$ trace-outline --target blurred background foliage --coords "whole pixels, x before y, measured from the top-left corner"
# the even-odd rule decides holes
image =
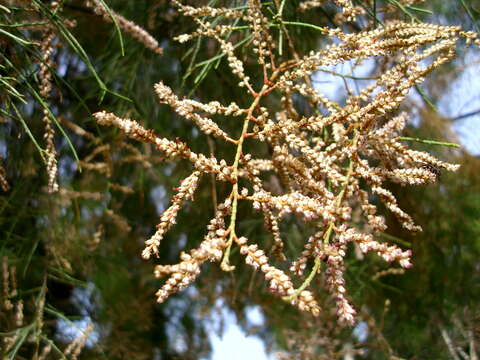
[[[224,306],[233,310],[241,327],[264,340],[272,352],[282,352],[279,358],[306,359],[477,359],[480,342],[480,178],[478,152],[414,143],[414,147],[463,165],[457,174],[444,174],[437,185],[412,189],[391,185],[403,208],[425,229],[415,237],[404,231],[390,216],[387,238],[414,250],[414,267],[403,275],[382,273],[388,266],[373,255],[364,261],[352,250],[348,267],[348,288],[360,315],[356,329],[340,329],[330,308],[333,301],[322,290],[322,277],[314,281],[324,313],[316,319],[272,298],[260,276],[251,271],[234,252],[232,260],[238,268],[233,274],[221,272],[217,264],[208,264],[194,285],[158,306],[153,295],[160,284],[152,275],[153,264],[140,258],[143,241],[150,237],[175,188],[188,173],[188,163],[165,162],[150,146],[124,140],[116,131],[97,127],[90,114],[101,109],[134,119],[164,137],[186,139],[193,150],[231,160],[233,151],[198,133],[192,125],[157,103],[152,86],[161,79],[179,93],[204,101],[237,102],[241,107],[243,93],[237,88],[225,61],[214,57],[219,54],[217,45],[202,39],[184,45],[171,39],[194,29],[190,19],[180,16],[169,1],[108,1],[110,8],[149,31],[164,50],[163,56],[156,55],[125,33],[120,37],[113,24],[105,22],[80,0],[63,1],[62,11],[52,15],[47,1],[0,1],[0,153],[10,189],[0,194],[0,256],[3,260],[2,303],[0,310],[0,332],[4,359],[55,358],[70,358],[67,347],[82,338],[82,332],[90,328],[80,359],[207,359],[212,352],[208,333],[213,331],[208,319],[220,319]],[[476,64],[466,54],[478,55],[478,49],[467,49],[460,43],[457,59],[434,73],[404,105],[414,120],[404,136],[460,142],[454,131],[457,119],[440,111],[451,86],[464,70]],[[181,210],[177,223],[162,242],[158,264],[176,263],[181,250],[196,247],[214,210],[212,179],[204,177],[194,205]],[[453,25],[477,31],[480,1],[434,1],[414,5],[428,11],[398,9],[388,16],[410,21],[412,14],[421,21]],[[42,159],[44,151],[42,108],[47,107],[56,119],[56,144],[61,192],[53,195],[45,191],[47,178]],[[54,91],[47,101],[39,95],[38,65],[42,58],[38,44],[44,24],[51,23],[57,35],[54,41]],[[297,12],[299,1],[286,1],[283,19],[323,26],[333,26],[338,8],[329,4],[305,13]],[[321,47],[324,41],[317,31],[297,25],[289,30],[299,55]],[[269,245],[272,240],[263,230],[263,220],[246,216],[250,209],[239,209],[241,233]],[[300,253],[305,236],[295,222],[283,226],[289,257]],[[374,26],[375,20],[367,16],[343,26],[345,32]],[[265,323],[252,327],[246,313],[255,306],[264,314]],[[368,9],[397,4],[393,1],[359,1],[354,2]],[[238,48],[247,68],[255,66],[252,55]],[[222,123],[225,129],[236,135],[238,123]],[[379,58],[369,76],[376,76],[382,63]],[[217,183],[216,194],[219,199],[227,190]],[[229,6],[242,6],[244,1],[229,2]],[[75,27],[66,26],[66,20],[77,22]],[[209,1],[213,6],[222,6],[222,1]],[[468,95],[451,91],[451,97]]]

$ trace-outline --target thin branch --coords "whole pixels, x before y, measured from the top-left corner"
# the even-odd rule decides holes
[[[476,115],[480,113],[480,109],[476,109],[476,110],[465,113],[452,118],[450,119],[453,121],[455,121],[470,117]]]
[[[462,146],[460,145],[455,143],[443,142],[432,140],[418,138],[406,137],[399,137],[399,140],[404,141],[411,141],[418,142],[431,145],[445,146],[450,147],[460,148]]]

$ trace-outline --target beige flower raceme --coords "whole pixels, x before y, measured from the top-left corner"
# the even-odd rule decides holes
[[[348,264],[344,261],[351,243],[363,253],[373,252],[388,263],[396,262],[404,269],[411,267],[411,251],[376,239],[376,235],[386,230],[385,219],[378,213],[377,204],[382,203],[408,231],[421,231],[421,227],[399,205],[388,184],[393,182],[408,186],[423,186],[437,182],[439,170],[454,171],[459,167],[440,160],[428,153],[409,148],[400,136],[408,121],[408,115],[397,111],[411,89],[420,83],[435,69],[453,58],[457,40],[463,37],[469,42],[479,43],[475,33],[462,32],[460,28],[394,21],[372,30],[346,34],[338,28],[320,30],[329,44],[302,57],[292,48],[285,54],[280,55],[268,14],[259,0],[250,0],[245,8],[237,9],[187,6],[175,1],[180,13],[191,18],[196,26],[192,33],[178,35],[180,44],[202,36],[216,42],[238,86],[243,89],[248,106],[234,104],[224,105],[216,101],[204,103],[194,99],[182,98],[163,82],[154,85],[159,101],[196,126],[199,131],[234,149],[232,159],[220,159],[191,151],[186,143],[159,137],[133,120],[102,111],[94,115],[99,124],[118,128],[130,138],[150,144],[170,159],[184,159],[191,163],[192,173],[181,182],[169,206],[161,216],[156,232],[146,242],[142,256],[147,260],[153,255],[162,257],[158,250],[165,233],[175,224],[178,212],[186,201],[194,201],[193,195],[203,174],[212,174],[228,187],[228,194],[219,204],[215,215],[208,225],[205,236],[197,248],[182,253],[178,265],[156,265],[155,276],[167,279],[156,295],[160,303],[195,280],[205,262],[219,262],[224,271],[235,270],[229,262],[231,247],[237,247],[246,264],[263,274],[269,290],[283,300],[316,316],[321,312],[316,296],[312,280],[317,276],[323,276],[336,305],[336,312],[340,323],[350,325],[354,323],[356,311],[350,302],[344,275]],[[342,105],[331,100],[311,84],[310,76],[320,69],[353,60],[358,62],[375,57],[396,59],[386,64],[382,73],[357,93],[349,94]],[[253,235],[249,239],[238,233],[237,210],[240,202],[250,204],[253,216],[262,215],[273,246],[270,250]],[[281,223],[296,217],[315,230],[311,236],[305,236],[304,249],[298,254],[285,253]],[[256,61],[247,66],[236,47],[242,36],[230,37],[236,19],[245,24],[247,44]],[[349,22],[362,13],[350,0],[334,2],[343,9],[342,16]],[[229,134],[216,119],[217,113],[239,124],[236,134]],[[300,112],[294,102],[301,96],[311,111]],[[325,1],[306,1],[299,7],[305,11]],[[355,206],[362,217],[363,227],[351,219]],[[257,148],[270,149],[261,156]],[[252,80],[262,74],[263,82]]]

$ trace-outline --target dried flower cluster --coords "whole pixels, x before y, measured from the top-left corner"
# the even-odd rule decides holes
[[[46,287],[43,286],[40,293],[34,304],[35,314],[30,314],[24,310],[24,294],[18,294],[17,273],[15,265],[9,266],[9,261],[6,256],[2,258],[1,270],[2,276],[0,300],[0,311],[4,334],[3,333],[0,350],[5,359],[15,357],[22,345],[26,348],[36,348],[35,354],[31,357],[40,360],[51,358],[52,347],[65,358],[76,360],[85,346],[87,340],[93,329],[93,324],[90,324],[79,336],[69,343],[62,353],[56,344],[46,336],[41,336],[44,325],[44,319]],[[29,318],[33,316],[33,320]]]
[[[2,189],[2,190],[6,192],[9,191],[10,187],[6,175],[6,171],[3,165],[3,160],[4,159],[0,159],[2,162],[1,164],[0,162],[0,186]]]
[[[114,22],[120,29],[129,34],[140,42],[144,44],[146,48],[148,48],[155,53],[159,55],[163,55],[163,49],[159,45],[157,41],[144,29],[133,22],[124,18],[124,17],[110,9],[107,9],[103,1],[95,0],[91,0],[86,3],[89,7],[93,9],[96,14],[101,16],[105,21],[110,22]]]
[[[48,99],[52,90],[52,73],[54,66],[53,56],[54,48],[53,42],[55,38],[55,32],[53,26],[47,25],[44,31],[43,38],[41,43],[42,61],[40,65],[39,79],[41,84],[40,93],[43,99]],[[57,165],[56,152],[54,140],[55,132],[53,127],[49,108],[43,108],[43,120],[45,128],[44,138],[46,142],[45,159],[48,177],[48,185],[47,189],[51,193],[58,191],[57,174]],[[60,7],[60,2],[54,1],[51,5],[52,11],[57,12]]]
[[[322,28],[330,45],[301,57],[291,48],[291,58],[279,54],[272,32],[272,20],[259,0],[249,0],[247,8],[237,9],[187,6],[175,1],[180,13],[191,18],[198,27],[191,33],[179,35],[176,39],[182,43],[200,36],[211,38],[216,41],[240,87],[244,88],[251,105],[244,108],[235,103],[225,106],[216,101],[207,103],[181,98],[162,81],[154,86],[161,104],[166,104],[182,117],[193,122],[203,134],[215,137],[236,149],[233,159],[220,159],[191,151],[186,143],[159,137],[135,121],[104,112],[95,113],[98,124],[117,127],[130,138],[153,145],[169,159],[187,159],[192,165],[192,174],[182,181],[170,207],[162,214],[155,234],[146,241],[142,255],[146,260],[152,255],[162,256],[158,252],[160,241],[175,222],[178,212],[187,200],[191,200],[203,173],[213,174],[217,180],[230,184],[230,192],[218,206],[217,211],[207,228],[208,232],[198,248],[181,254],[179,264],[156,266],[155,276],[168,278],[157,294],[159,302],[193,282],[205,261],[220,262],[222,270],[231,271],[230,252],[232,247],[238,246],[248,265],[263,273],[270,291],[302,310],[318,316],[320,309],[312,289],[307,289],[322,268],[328,289],[335,300],[339,322],[353,325],[356,311],[348,299],[344,275],[349,244],[355,244],[364,253],[374,252],[387,262],[396,262],[403,268],[411,267],[411,251],[376,239],[375,235],[386,230],[384,218],[377,213],[377,203],[381,203],[394,214],[404,228],[414,232],[422,230],[405,211],[400,208],[394,195],[387,187],[388,182],[410,185],[425,185],[437,182],[439,169],[455,172],[458,166],[444,162],[427,153],[411,149],[399,138],[408,120],[406,113],[396,113],[411,88],[422,82],[428,74],[454,57],[456,42],[460,37],[479,43],[475,34],[462,32],[460,28],[394,21],[369,31],[346,33],[337,28]],[[352,60],[358,63],[371,57],[387,57],[395,59],[375,81],[358,92],[349,95],[343,105],[332,101],[310,82],[310,76],[321,67],[332,66]],[[274,253],[278,259],[276,266],[255,238],[248,239],[237,232],[238,226],[237,211],[240,202],[249,202],[254,212],[262,212],[267,229],[274,239]],[[305,240],[304,249],[295,259],[284,253],[279,224],[294,215],[316,229],[315,233]],[[257,73],[247,74],[245,64],[234,50],[241,36],[229,38],[229,32],[237,30],[233,24],[235,20],[241,21],[247,29],[241,34],[252,39],[249,45],[256,57]],[[239,134],[229,134],[212,116],[234,117],[239,124]],[[244,139],[262,144],[273,150],[263,158],[254,157]],[[352,20],[360,11],[351,2],[342,0],[334,2],[343,8],[346,20]],[[301,116],[293,101],[300,96],[310,104],[312,116]],[[351,220],[354,207],[362,210],[365,226],[355,226]],[[274,18],[288,39],[280,7]],[[278,189],[272,189],[266,179],[274,176],[279,180]],[[324,1],[302,3],[301,9],[306,10]],[[278,99],[282,107],[269,107],[271,98]]]

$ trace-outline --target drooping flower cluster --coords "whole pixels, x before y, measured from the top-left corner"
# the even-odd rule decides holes
[[[145,241],[146,247],[142,254],[145,259],[149,259],[152,253],[158,256],[158,249],[160,242],[164,235],[172,225],[176,223],[176,217],[178,212],[182,205],[183,201],[187,199],[192,200],[196,188],[199,180],[200,172],[195,170],[190,176],[183,180],[178,190],[178,193],[172,198],[172,205],[161,215],[161,221],[157,226],[157,230],[150,240]]]
[[[96,14],[101,16],[105,21],[110,22],[114,22],[120,29],[129,34],[140,42],[144,44],[144,46],[159,55],[163,55],[163,50],[153,36],[152,36],[144,29],[133,22],[125,18],[111,9],[106,8],[104,1],[94,0],[90,0],[85,4],[93,9]]]
[[[44,100],[49,99],[52,88],[52,73],[54,65],[53,58],[53,53],[54,49],[53,42],[56,35],[52,26],[48,25],[44,30],[43,36],[41,44],[42,60],[39,65],[40,67],[39,77],[41,85],[40,94]],[[46,143],[45,160],[48,178],[48,192],[52,193],[58,191],[57,174],[57,162],[55,145],[54,140],[55,133],[49,109],[45,107],[43,110],[43,120],[45,128],[44,138]],[[54,1],[51,5],[52,11],[58,11],[61,3]]]
[[[231,201],[227,200],[218,206],[216,214],[207,227],[208,232],[200,246],[189,253],[182,253],[180,257],[182,261],[178,264],[174,265],[157,265],[155,268],[155,276],[159,278],[169,274],[171,276],[157,293],[157,301],[162,302],[171,294],[176,292],[193,282],[200,272],[200,266],[206,261],[218,261],[222,259],[223,252],[227,245],[225,239],[226,231],[224,219],[231,211]],[[147,249],[149,245],[149,241],[147,241]]]
[[[45,307],[46,286],[42,287],[39,297],[35,301],[35,312],[30,314],[27,310],[23,299],[19,292],[19,288],[17,282],[17,268],[13,265],[9,265],[9,258],[4,255],[1,259],[1,266],[0,271],[2,279],[0,283],[0,307],[2,310],[2,326],[5,333],[2,337],[1,342],[1,349],[4,354],[16,354],[19,348],[26,340],[24,331],[26,324],[36,333],[40,333],[45,325],[44,317]],[[91,332],[95,329],[91,322],[88,327],[83,331],[79,331],[79,335],[70,341],[63,351],[51,340],[47,336],[38,341],[35,358],[41,360],[51,358],[51,352],[54,348],[62,357],[77,360],[84,348]],[[33,338],[26,341],[30,347],[33,341]]]
[[[279,52],[271,34],[272,24],[261,1],[251,0],[244,10],[206,7],[196,8],[175,2],[181,14],[191,17],[198,26],[192,33],[178,36],[177,40],[182,43],[200,36],[214,39],[251,105],[243,108],[234,103],[225,106],[216,101],[205,104],[193,99],[183,99],[161,81],[154,87],[161,103],[169,106],[179,115],[195,124],[203,134],[214,136],[235,149],[233,159],[221,159],[192,152],[185,143],[161,138],[135,121],[104,112],[94,114],[99,124],[117,127],[131,138],[154,145],[169,158],[185,159],[191,162],[193,171],[180,185],[170,207],[162,214],[156,233],[146,241],[143,257],[147,259],[153,254],[158,255],[158,247],[167,230],[174,224],[178,212],[185,200],[193,200],[193,194],[202,173],[209,173],[230,185],[231,191],[218,207],[217,213],[208,226],[208,233],[198,248],[182,254],[180,264],[156,266],[155,273],[157,277],[169,276],[157,295],[159,303],[194,281],[200,271],[200,267],[206,260],[221,262],[221,268],[226,271],[234,270],[229,261],[231,247],[238,246],[248,265],[263,273],[270,291],[302,310],[317,315],[321,312],[312,290],[306,290],[323,265],[326,269],[323,273],[336,305],[340,323],[353,324],[356,311],[349,302],[344,276],[348,246],[353,243],[364,253],[373,252],[388,262],[397,262],[403,269],[411,266],[411,251],[376,239],[375,235],[386,230],[385,220],[377,212],[377,204],[381,201],[407,231],[421,231],[421,227],[401,208],[392,192],[386,188],[389,181],[405,185],[425,185],[437,182],[439,170],[454,171],[459,167],[437,159],[428,153],[410,149],[400,137],[408,119],[405,113],[395,114],[411,88],[422,82],[429,73],[453,57],[456,41],[461,37],[476,42],[476,35],[462,32],[460,28],[392,21],[374,30],[355,33],[345,33],[338,29],[320,28],[331,45],[302,57],[291,48],[291,59]],[[375,81],[355,94],[349,94],[343,106],[330,99],[311,83],[310,76],[320,69],[353,60],[359,62],[372,57],[389,57],[393,59]],[[237,211],[239,202],[250,202],[253,212],[262,212],[267,230],[272,234],[274,246],[273,252],[280,262],[276,266],[255,238],[248,239],[237,232]],[[315,228],[315,233],[306,239],[303,250],[296,258],[285,254],[279,223],[295,215]],[[258,68],[256,74],[247,74],[242,59],[234,53],[237,45],[228,34],[238,29],[224,21],[239,19],[245,24],[244,38],[250,37]],[[216,114],[240,118],[239,135],[230,134],[211,118]],[[269,147],[264,157],[254,156],[245,142],[247,138]],[[350,1],[335,1],[343,10],[349,21],[359,12]],[[354,206],[362,210],[365,226],[361,230],[351,220]],[[310,105],[310,115],[301,115],[293,101],[300,96]],[[287,22],[283,22],[281,6],[273,19],[288,39]],[[264,175],[275,178],[278,185],[273,188]],[[252,80],[263,76],[263,82],[258,86]],[[314,2],[304,2],[303,10],[307,10]],[[282,107],[270,106],[272,99]]]

